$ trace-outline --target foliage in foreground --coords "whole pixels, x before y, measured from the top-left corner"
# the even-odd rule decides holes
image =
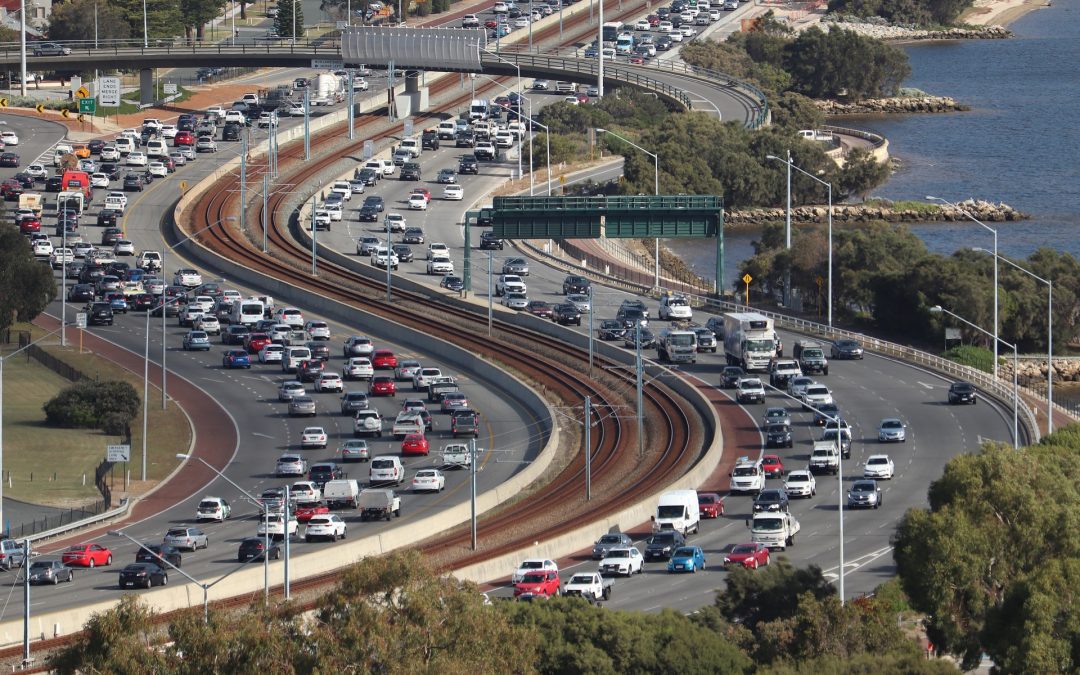
[[[931,26],[954,24],[961,14],[974,4],[973,0],[829,0],[828,11],[832,13],[850,14],[861,17],[881,17],[894,24],[910,24]]]
[[[123,433],[139,411],[141,399],[138,393],[130,383],[120,380],[82,380],[64,388],[43,406],[48,424],[64,428],[89,428],[100,429],[109,434],[115,435]]]
[[[50,267],[35,260],[28,241],[15,226],[2,225],[0,229],[0,332],[10,328],[16,321],[27,322],[38,316],[56,296],[57,286]]]

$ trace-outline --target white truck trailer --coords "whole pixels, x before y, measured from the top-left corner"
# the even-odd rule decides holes
[[[746,313],[728,313],[724,315],[725,336],[724,341],[727,364],[741,366],[746,372],[767,370],[771,359],[777,354],[775,345],[773,320],[755,312]]]

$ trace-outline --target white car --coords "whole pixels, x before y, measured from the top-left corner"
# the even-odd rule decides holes
[[[94,246],[87,242],[82,242],[74,245],[73,252],[75,258],[83,258],[94,250]]]
[[[168,176],[168,168],[164,163],[155,161],[148,164],[148,172],[155,177],[163,178]]]
[[[326,211],[332,221],[341,222],[343,215],[343,209],[340,203],[328,202],[324,202],[321,206],[321,210]]]
[[[286,528],[284,520],[284,514],[279,513],[277,514],[272,514],[268,517],[259,518],[259,523],[257,529],[257,536],[266,536],[268,533],[272,538],[277,539],[283,538],[286,534]],[[299,524],[295,517],[290,515],[290,517],[287,528],[287,533],[290,538],[296,535],[299,528]]]
[[[888,455],[880,454],[878,455],[871,455],[866,461],[864,468],[864,478],[868,478],[886,480],[891,480],[894,475],[894,464]]]
[[[681,43],[684,38],[683,33],[678,29],[673,29],[667,34],[673,43]]]
[[[341,517],[334,514],[322,514],[314,516],[309,520],[305,529],[304,538],[307,543],[320,538],[334,540],[346,538],[346,522]]]
[[[420,469],[416,473],[411,482],[411,488],[413,492],[428,491],[441,492],[445,487],[445,477],[441,471],[437,469]]]
[[[384,217],[384,226],[391,232],[404,232],[406,225],[406,219],[401,213],[391,212]]]
[[[330,372],[323,372],[318,378],[315,383],[315,390],[318,392],[343,392],[344,388],[343,380],[339,374]]]
[[[37,257],[48,257],[52,255],[53,251],[53,245],[48,239],[35,241],[33,244],[33,254]]]
[[[116,161],[120,159],[120,151],[115,145],[108,145],[101,149],[100,157],[102,161]]]
[[[329,340],[331,337],[330,329],[327,323],[323,321],[312,320],[305,323],[304,329],[313,340]]]
[[[219,319],[213,316],[205,315],[196,321],[194,327],[205,332],[216,335],[220,335],[221,331],[221,327]]]
[[[408,208],[411,210],[427,210],[428,206],[427,198],[421,194],[411,194],[408,199]]]
[[[371,379],[374,375],[374,368],[369,358],[365,357],[350,357],[343,368],[344,377],[348,379]]]
[[[801,398],[806,409],[820,408],[821,406],[834,403],[831,393],[826,385],[816,383],[806,386]]]
[[[354,76],[353,81],[353,91],[368,91],[370,87],[369,83],[363,77],[359,76]]]
[[[274,317],[275,320],[282,324],[286,324],[295,329],[303,329],[305,323],[302,311],[293,307],[285,307],[277,310]]]
[[[128,202],[128,197],[124,192],[118,191],[111,191],[106,196],[106,200],[107,202],[111,201],[119,204],[119,208],[114,206],[109,208],[117,208],[122,211],[125,209]]]
[[[258,356],[260,363],[280,363],[282,360],[284,352],[284,346],[279,344],[272,344],[267,345],[261,349]]]
[[[453,261],[447,256],[437,256],[427,262],[426,271],[428,275],[440,275],[444,276],[448,274],[453,274],[454,270]]]
[[[804,376],[800,376],[790,379],[788,385],[788,394],[801,400],[802,396],[805,392],[807,387],[815,383],[812,378]]]
[[[13,146],[19,144],[19,138],[15,132],[10,130],[6,130],[1,132],[0,133],[0,141],[6,146]]]
[[[313,212],[313,228],[317,230],[320,229],[330,230],[333,218],[329,210],[319,208]]]
[[[448,246],[443,243],[429,243],[427,250],[426,259],[430,260],[436,257],[449,257],[450,252]]]
[[[131,166],[146,166],[148,162],[148,159],[146,154],[140,151],[131,151],[126,158],[126,165]]]
[[[328,436],[324,428],[320,427],[308,427],[303,430],[301,441],[301,448],[306,449],[310,448],[323,449],[327,448]]]
[[[530,573],[551,571],[558,572],[558,567],[556,563],[549,559],[526,559],[516,568],[512,575],[512,583],[519,583],[525,575]]]
[[[640,31],[646,31],[646,32],[651,30],[651,25],[648,20],[643,19],[636,22],[635,26],[635,30]]]
[[[322,497],[322,492],[317,483],[309,481],[302,481],[294,483],[290,489],[290,496],[299,504],[317,503],[321,501]]]
[[[116,242],[113,252],[115,256],[128,255],[135,255],[135,247],[133,242],[121,239]]]
[[[168,124],[164,124],[160,127],[159,131],[162,137],[168,139],[172,139],[177,135],[178,131],[177,127],[174,125]]]
[[[415,391],[426,390],[429,384],[436,378],[442,376],[441,369],[434,367],[423,367],[413,375],[413,388]]]
[[[49,173],[48,169],[43,165],[38,163],[34,163],[27,166],[24,171],[28,175],[35,179],[44,179],[48,177]]]
[[[684,24],[680,26],[680,31],[683,37],[689,38],[694,36],[697,32],[693,26],[689,24]]]
[[[644,560],[640,551],[635,547],[618,547],[609,549],[600,563],[599,570],[602,575],[614,574],[625,576],[642,573]]]
[[[462,187],[460,185],[450,184],[445,187],[443,191],[443,198],[446,200],[451,200],[458,201],[463,200],[463,196],[464,192]]]
[[[499,276],[496,282],[495,291],[496,296],[500,296],[511,293],[527,294],[527,288],[525,283],[519,275],[511,274],[504,274]]]
[[[206,109],[205,115],[220,118],[224,117],[226,111],[223,107],[219,106],[212,106]]]
[[[789,498],[800,497],[810,498],[816,494],[816,478],[809,470],[793,470],[788,473],[784,480],[784,489]]]
[[[111,182],[109,176],[106,174],[100,172],[91,174],[91,187],[96,188],[108,188]]]

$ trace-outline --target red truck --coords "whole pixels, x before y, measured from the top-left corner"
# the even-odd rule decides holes
[[[526,573],[519,583],[514,584],[514,598],[530,598],[541,597],[548,598],[560,594],[561,583],[558,572],[553,570]]]

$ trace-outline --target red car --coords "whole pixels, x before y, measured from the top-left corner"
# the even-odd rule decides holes
[[[784,473],[783,465],[781,459],[776,455],[765,455],[762,459],[762,468],[767,478],[783,477]]]
[[[552,318],[553,314],[553,309],[550,303],[538,300],[534,300],[527,303],[526,310],[528,313],[541,318]]]
[[[646,18],[650,25],[650,26],[654,27],[658,26],[661,20],[660,16],[655,14],[649,14]]]
[[[403,456],[410,455],[419,455],[428,456],[430,448],[429,442],[423,434],[413,433],[405,436],[401,445],[401,453]]]
[[[427,202],[431,202],[431,193],[429,189],[425,188],[415,188],[412,190],[412,194],[422,194],[425,198]]]
[[[553,570],[545,571],[538,570],[526,573],[519,582],[514,585],[514,597],[524,596],[549,598],[558,594],[560,587],[559,573]]]
[[[398,361],[395,355],[391,350],[380,349],[373,352],[372,363],[374,369],[395,369],[398,365]]]
[[[645,62],[645,57],[641,55],[633,54],[628,59],[628,63],[636,65],[643,65]],[[581,101],[583,104],[588,101]],[[579,101],[581,100],[579,96]]]
[[[396,383],[394,379],[390,377],[374,377],[371,381],[368,393],[369,396],[396,396]]]
[[[724,515],[724,502],[718,493],[706,493],[698,492],[699,511],[700,517],[714,519]]]
[[[742,565],[746,568],[753,569],[770,564],[770,558],[769,549],[762,544],[758,543],[737,544],[724,558],[724,562],[725,566],[732,565]]]
[[[178,131],[174,138],[174,147],[181,146],[191,146],[195,144],[196,140],[194,134],[188,131]]]
[[[308,504],[296,507],[295,514],[297,521],[301,523],[307,523],[312,517],[329,513],[329,509],[326,505],[319,503],[314,504]]]
[[[489,29],[493,29],[497,27],[498,26],[498,22],[494,19],[490,19],[490,20],[485,21],[484,26]]]
[[[93,568],[99,565],[107,566],[112,564],[113,558],[111,551],[100,544],[92,543],[84,543],[71,546],[62,553],[62,562],[68,566],[77,566]]]
[[[23,191],[23,187],[17,180],[9,178],[0,183],[0,194],[5,200],[12,201],[17,200]]]
[[[582,92],[577,92],[576,97],[580,104],[584,104],[589,103],[590,99],[588,95]]]
[[[39,232],[41,228],[41,221],[37,218],[24,218],[19,222],[20,231],[23,235]]]
[[[247,340],[247,350],[249,353],[256,354],[272,342],[270,336],[264,333],[251,333]]]

